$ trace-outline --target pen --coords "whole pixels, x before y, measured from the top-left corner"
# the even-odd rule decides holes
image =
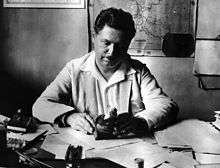
[[[26,143],[26,144],[22,149],[21,147],[20,152],[22,152],[31,148],[35,146],[33,145],[36,145],[41,139],[42,138],[43,138],[48,131],[47,129],[45,132],[44,130],[44,132],[40,134],[32,140]]]

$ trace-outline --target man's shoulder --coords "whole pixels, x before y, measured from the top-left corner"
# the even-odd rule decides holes
[[[75,58],[71,60],[67,63],[67,67],[71,67],[75,69],[79,69],[86,61],[92,54],[93,56],[93,52],[90,52],[78,58]]]
[[[145,66],[147,65],[142,62],[138,60],[134,59],[131,58],[130,61],[130,66],[138,72],[140,72],[144,70],[150,71],[149,70],[147,66]]]

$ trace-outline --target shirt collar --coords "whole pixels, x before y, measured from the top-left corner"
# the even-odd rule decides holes
[[[109,84],[117,83],[118,82],[124,80],[127,75],[130,75],[136,72],[136,70],[129,64],[129,60],[125,60],[116,71],[112,76],[109,81]],[[89,55],[85,61],[80,67],[81,71],[85,71],[89,72],[95,77],[99,79],[102,77],[102,76],[97,68],[95,64],[95,51],[92,51]]]

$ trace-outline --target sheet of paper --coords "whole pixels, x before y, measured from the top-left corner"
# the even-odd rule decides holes
[[[109,150],[99,150],[87,151],[86,156],[87,157],[101,157],[105,158],[129,168],[135,167],[135,164],[134,159],[136,158],[140,158],[144,159],[144,167],[147,168],[157,167],[161,166],[165,166],[165,162],[170,164],[166,164],[166,168],[167,167],[190,168],[193,168],[193,166],[198,164],[198,162],[193,159],[194,158],[188,156],[181,152],[169,152],[169,151],[162,148],[155,144],[156,145],[149,144],[144,142],[140,142],[138,143],[124,146],[116,148]]]
[[[220,166],[220,155],[208,154],[199,153],[195,153],[196,159],[200,164],[206,164],[219,163],[219,168]]]
[[[86,156],[87,158],[100,157],[108,159],[119,164],[128,168],[132,168],[136,167],[134,159],[136,158],[140,158],[144,159],[144,166],[145,168],[158,166],[165,162],[166,156],[169,153],[164,149],[162,148],[157,145],[153,145],[143,141],[141,142],[140,142],[123,146],[122,146],[115,148],[103,150],[104,149],[97,149],[86,151]]]
[[[156,140],[157,140],[159,145],[164,146],[174,145],[185,146],[187,145],[192,147],[196,152],[205,153],[219,153],[220,155],[220,140],[219,142],[220,136],[219,131],[218,131],[210,124],[206,122],[198,120],[193,119],[191,120],[186,120],[179,123],[164,130],[156,132],[155,135]]]
[[[162,163],[162,166],[161,164],[159,168],[177,168],[168,163]]]
[[[119,146],[125,145],[127,144],[131,144],[143,141],[156,142],[151,138],[147,139],[147,138],[142,139],[140,138],[122,139],[118,139],[102,140],[95,140],[94,135],[87,135],[79,131],[76,131],[70,128],[65,128],[63,129],[59,129],[60,136],[58,137],[62,137],[62,140],[68,143],[72,144],[76,144],[76,142],[81,144],[89,149],[94,149],[92,148],[98,149],[102,149],[113,148]]]
[[[170,152],[166,157],[166,161],[167,161],[172,165],[175,167],[180,168],[194,168],[195,165],[199,164],[198,162],[191,157],[189,157],[182,152]]]
[[[43,149],[47,151],[55,154],[57,159],[62,159],[65,157],[65,153],[67,148],[69,144],[71,144],[75,146],[79,145],[83,146],[83,155],[87,150],[100,149],[109,149],[116,148],[121,146],[125,146],[130,144],[134,144],[138,142],[146,142],[150,144],[152,144],[156,142],[157,141],[153,138],[149,137],[148,139],[147,137],[140,139],[141,138],[123,139],[102,140],[95,140],[94,136],[92,135],[87,135],[79,131],[76,131],[70,128],[56,128],[59,132],[59,134],[56,134],[48,135],[44,141],[41,147]]]
[[[24,140],[29,141],[33,140],[36,137],[45,131],[48,130],[47,134],[46,135],[57,133],[57,131],[49,124],[42,124],[44,125],[40,125],[36,132],[30,133],[21,133],[7,132],[7,137],[10,138],[15,138]]]
[[[58,139],[56,135],[48,135],[45,139],[42,145],[41,144],[41,148],[45,150],[54,154],[55,154],[55,159],[65,159],[65,154],[69,145],[69,144],[64,142],[59,139]]]
[[[195,168],[219,168],[220,166],[220,162],[219,164],[215,163],[217,164],[206,164],[196,165]]]

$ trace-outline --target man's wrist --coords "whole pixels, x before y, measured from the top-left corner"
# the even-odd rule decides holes
[[[68,123],[68,118],[72,113],[73,115],[73,110],[68,112],[67,112],[63,114],[62,115],[57,117],[54,122],[56,124],[60,127],[70,127],[70,125]]]

